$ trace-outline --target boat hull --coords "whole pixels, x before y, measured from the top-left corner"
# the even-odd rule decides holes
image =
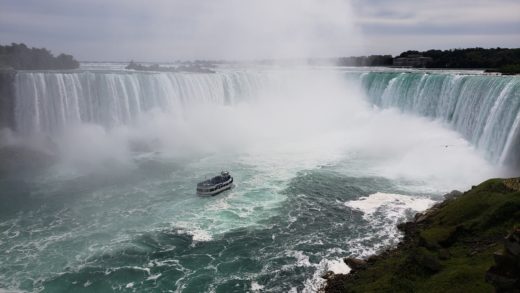
[[[197,195],[203,197],[207,197],[214,196],[224,191],[231,189],[233,186],[233,184],[231,183],[227,185],[226,185],[212,191],[197,191]]]
[[[209,180],[202,182],[197,185],[197,195],[202,196],[213,196],[231,188],[232,188],[233,184],[233,177],[229,176],[223,172],[224,176],[227,175],[226,181],[219,181],[223,176],[217,176]]]

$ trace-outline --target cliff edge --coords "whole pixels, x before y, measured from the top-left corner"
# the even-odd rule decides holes
[[[514,272],[520,268],[520,257],[511,254],[507,244],[517,235],[520,224],[520,177],[511,179],[493,179],[486,181],[466,192],[449,196],[445,201],[436,205],[422,214],[417,214],[414,221],[401,224],[399,228],[404,232],[404,239],[398,246],[366,260],[346,259],[347,264],[357,264],[350,274],[328,276],[325,292],[494,292],[520,292],[520,284]],[[506,258],[502,257],[504,251],[508,252]]]

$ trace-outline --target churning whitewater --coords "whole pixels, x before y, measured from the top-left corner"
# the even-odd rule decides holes
[[[240,70],[206,74],[103,72],[86,71],[75,73],[22,72],[17,75],[16,82],[17,99],[15,117],[16,129],[24,134],[39,131],[54,133],[72,124],[92,123],[108,127],[135,123],[143,114],[153,109],[169,110],[177,117],[181,117],[187,105],[199,104],[208,105],[232,105],[256,98],[267,89],[280,88],[296,73]],[[487,157],[496,162],[504,163],[517,148],[520,129],[519,102],[520,80],[516,77],[503,77],[456,73],[384,72],[353,73],[341,71],[335,74],[344,75],[345,82],[360,81],[371,103],[384,108],[395,107],[404,111],[427,117],[438,118],[446,122],[478,148],[482,149]]]
[[[398,242],[400,236],[395,224],[428,207],[452,189],[464,189],[475,182],[507,172],[507,162],[516,162],[520,132],[520,78],[487,76],[474,72],[368,71],[337,68],[221,67],[214,74],[136,72],[119,69],[113,65],[87,67],[71,72],[18,72],[14,82],[14,124],[2,133],[2,147],[30,154],[35,158],[26,167],[1,173],[0,188],[1,199],[12,204],[0,206],[0,290],[31,292],[238,292],[250,291],[314,292],[324,283],[320,276],[326,271],[349,272],[340,259],[347,256],[366,256]],[[232,171],[236,187],[213,198],[200,198],[195,195],[196,183],[224,169]]]

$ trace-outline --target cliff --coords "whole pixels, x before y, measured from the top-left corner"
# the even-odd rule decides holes
[[[518,280],[513,278],[506,279],[515,271],[507,271],[508,266],[518,269],[520,262],[510,264],[514,256],[501,257],[495,253],[503,249],[505,236],[512,230],[520,225],[520,178],[515,179],[491,179],[458,196],[450,196],[443,202],[433,207],[423,214],[416,215],[415,220],[398,226],[405,234],[403,241],[396,248],[388,250],[367,260],[345,259],[353,268],[352,274],[327,276],[326,292],[493,292],[496,288],[498,292],[520,292]],[[508,263],[504,265],[504,259],[509,259]]]

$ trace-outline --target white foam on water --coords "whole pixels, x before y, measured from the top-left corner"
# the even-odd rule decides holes
[[[405,210],[412,210],[416,212],[425,210],[435,203],[432,199],[423,197],[415,197],[406,195],[385,193],[377,192],[379,193],[372,194],[366,197],[363,197],[357,200],[349,201],[343,203],[348,207],[362,211],[366,217],[369,217],[379,210],[383,208],[385,213],[392,216],[398,215],[403,215]]]
[[[328,269],[336,274],[348,274],[351,270],[349,266],[345,264],[345,262],[344,261],[340,259],[341,260],[332,260],[328,262],[328,266],[327,267]]]
[[[159,274],[151,275],[145,280],[156,280],[160,277],[161,277],[162,274],[161,273],[157,273]]]
[[[351,269],[346,265],[342,259],[334,259],[330,260],[326,259],[322,259],[319,264],[313,265],[316,269],[312,277],[304,281],[304,287],[301,293],[314,293],[320,291],[325,285],[327,281],[321,277],[327,272],[331,271],[335,274],[348,274]]]
[[[58,263],[65,261],[72,267],[96,254],[114,251],[129,243],[135,231],[149,231],[168,226],[192,236],[195,242],[209,241],[228,231],[258,225],[276,214],[287,198],[283,191],[288,181],[300,171],[324,165],[333,165],[348,156],[363,162],[360,167],[349,171],[354,176],[379,176],[394,180],[417,180],[419,189],[441,186],[440,190],[451,190],[461,182],[470,184],[496,173],[467,143],[462,144],[460,136],[437,123],[389,110],[373,111],[364,104],[362,97],[338,84],[346,81],[321,74],[302,74],[289,72],[271,76],[289,89],[287,93],[264,94],[259,100],[224,105],[211,103],[185,110],[183,122],[175,113],[152,112],[143,114],[145,119],[136,121],[137,125],[106,129],[98,125],[83,124],[76,128],[72,127],[60,138],[61,164],[56,169],[63,168],[62,172],[48,172],[63,175],[64,179],[54,178],[45,185],[57,186],[69,179],[81,175],[111,170],[115,164],[121,169],[135,170],[134,161],[162,162],[166,159],[184,158],[177,163],[183,167],[182,172],[172,174],[172,183],[153,179],[142,186],[135,186],[141,191],[135,201],[125,199],[128,195],[116,187],[87,192],[77,205],[87,211],[92,211],[92,215],[73,214],[62,223],[56,221],[50,228],[37,222],[29,228],[35,235],[27,243],[0,242],[6,252],[16,252],[24,260],[10,261],[14,264],[44,262],[48,251],[78,239],[90,239],[91,233],[103,234],[84,250],[68,253],[81,256],[74,263],[67,254],[55,257]],[[363,235],[349,243],[349,249],[356,255],[363,256],[373,253],[379,248],[393,244],[399,236],[395,224],[403,220],[407,211],[420,211],[434,203],[430,199],[394,194],[377,193],[367,197],[344,203],[347,207],[361,211],[365,220],[378,229],[369,235]],[[222,166],[235,168],[239,187],[216,198],[202,199],[194,195],[195,183],[207,172],[219,171]],[[297,260],[297,266],[318,268],[309,288],[316,288],[314,284],[321,281],[321,273],[331,267],[339,271],[346,270],[339,263],[331,264],[326,259],[316,266],[301,250],[291,253]],[[132,141],[150,143],[152,150],[144,156],[133,154],[130,146]],[[41,266],[29,273],[47,276],[61,270]],[[15,240],[23,237],[13,228],[9,235]],[[58,186],[42,193],[51,195],[59,190]],[[456,144],[461,146],[446,149],[440,144]],[[66,223],[78,223],[77,227],[68,230]],[[10,272],[10,281],[23,278]],[[367,245],[371,239],[378,239],[378,245]],[[38,229],[46,229],[46,233],[37,236]],[[145,206],[148,213],[138,209]],[[214,129],[227,129],[221,133]],[[155,151],[162,153],[155,158]]]
[[[200,242],[211,241],[213,238],[207,231],[201,230],[191,230],[186,232],[193,237],[192,240]]]
[[[436,201],[426,197],[422,197],[398,194],[393,194],[379,192],[359,199],[345,202],[344,206],[363,212],[363,219],[368,222],[371,231],[348,242],[350,253],[359,257],[367,257],[376,253],[382,248],[389,247],[396,244],[402,235],[396,225],[406,220],[406,216],[410,216],[414,213],[423,211],[432,206]]]
[[[256,282],[257,281],[252,281],[251,284],[251,289],[253,292],[257,292],[262,290],[263,288],[264,290],[264,286],[261,285]]]
[[[303,253],[305,252],[299,251],[289,251],[285,253],[287,254],[285,255],[290,256],[296,258],[296,262],[295,266],[306,267],[308,267],[312,266],[312,265],[308,256]],[[293,264],[292,264],[288,266],[294,266]]]
[[[28,291],[16,290],[8,289],[4,289],[0,288],[0,293],[25,293]]]
[[[176,233],[182,234],[186,234],[192,236],[193,241],[202,242],[214,240],[212,236],[209,232],[199,228],[195,228],[191,225],[186,222],[177,222],[171,224],[173,225],[182,227],[176,231],[178,232]],[[185,227],[185,226],[192,227],[190,228],[182,228]]]

